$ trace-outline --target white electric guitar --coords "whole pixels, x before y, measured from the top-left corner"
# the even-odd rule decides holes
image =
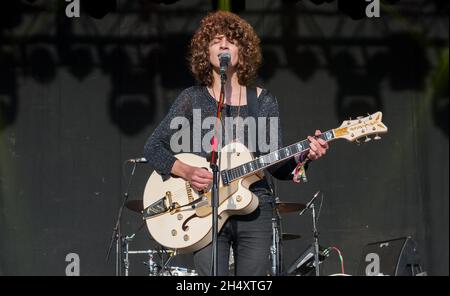
[[[211,197],[211,189],[199,192],[193,189],[187,181],[178,177],[172,177],[165,181],[161,177],[157,172],[153,172],[146,185],[143,200],[144,205],[143,217],[152,236],[158,243],[179,253],[193,252],[202,248],[210,243],[212,238]],[[307,151],[309,147],[309,140],[304,140],[262,156],[255,159],[250,151],[241,143],[232,143],[225,146],[221,149],[218,220],[219,231],[229,217],[233,215],[242,215],[250,213],[258,207],[258,198],[248,188],[255,182],[263,178],[263,169]],[[370,141],[369,135],[376,135],[373,139],[380,139],[379,134],[387,132],[387,128],[382,122],[382,113],[378,112],[368,116],[346,121],[338,128],[323,132],[320,138],[326,141],[330,141],[341,138],[359,143],[359,139],[365,137],[365,141]],[[199,156],[188,153],[176,154],[176,158],[191,166],[209,168],[209,161]]]

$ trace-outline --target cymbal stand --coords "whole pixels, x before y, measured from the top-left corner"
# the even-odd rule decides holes
[[[135,233],[130,236],[122,236],[121,240],[122,244],[123,256],[124,276],[128,276],[129,274],[129,254],[134,253],[130,251],[129,250],[129,245],[130,241],[132,241],[136,235],[142,228],[145,224],[143,221]]]
[[[122,244],[123,254],[124,276],[129,276],[129,243],[133,238],[134,235],[130,236],[126,236],[122,238]]]
[[[320,276],[320,272],[319,249],[319,234],[316,223],[317,223],[316,219],[316,215],[314,203],[320,192],[320,190],[314,194],[313,198],[309,201],[304,209],[300,212],[299,216],[301,216],[306,210],[311,209],[312,211],[313,230],[314,244],[314,264],[315,268],[316,276]],[[323,194],[322,197],[323,199]]]

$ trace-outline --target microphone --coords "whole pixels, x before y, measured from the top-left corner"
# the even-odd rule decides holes
[[[228,53],[220,53],[218,56],[220,63],[220,72],[221,76],[225,76],[226,74],[228,65],[231,59],[231,55]]]
[[[148,161],[145,157],[141,157],[141,158],[132,159],[128,159],[127,162],[130,163],[147,163]]]

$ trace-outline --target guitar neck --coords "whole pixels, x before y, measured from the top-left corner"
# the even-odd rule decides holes
[[[259,171],[267,168],[278,163],[286,160],[303,153],[310,149],[309,142],[306,138],[303,140],[298,142],[267,154],[257,158],[251,161],[241,165],[221,172],[224,183],[229,183],[233,181],[241,178],[247,175],[253,174]],[[327,142],[333,140],[335,137],[333,130],[329,130],[321,134],[318,138],[320,138]]]

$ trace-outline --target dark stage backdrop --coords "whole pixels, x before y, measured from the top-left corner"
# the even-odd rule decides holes
[[[116,10],[99,19],[102,13],[83,5],[80,18],[68,18],[65,13],[67,2],[43,1],[7,1],[1,8],[0,57],[0,275],[64,275],[72,252],[80,257],[80,275],[114,275],[114,253],[107,263],[105,257],[112,230],[132,168],[124,160],[142,156],[143,145],[181,90],[195,83],[186,68],[186,44],[203,16],[212,9],[210,1],[180,1],[170,5],[157,5],[147,1],[118,1]],[[448,83],[448,4],[444,1],[401,1],[393,6],[383,4],[378,18],[353,19],[334,2],[317,6],[308,1],[256,1],[246,1],[246,8],[239,13],[252,24],[262,39],[264,63],[260,73],[261,83],[278,97],[286,145],[302,139],[317,129],[325,130],[337,127],[344,119],[380,110],[389,131],[381,140],[360,146],[341,140],[333,142],[327,156],[309,166],[308,183],[276,182],[277,194],[282,201],[306,203],[317,190],[324,192],[319,224],[321,246],[338,246],[344,257],[346,274],[357,274],[363,247],[368,243],[408,236],[416,240],[424,269],[431,275],[448,275],[449,234]],[[289,266],[312,241],[310,213],[300,217],[294,213],[283,216],[283,231],[300,234],[303,238],[284,242],[284,263]],[[139,164],[130,189],[130,199],[142,199],[145,184],[153,169],[148,165]],[[134,250],[149,250],[157,247],[144,226],[129,247]],[[138,228],[141,220],[138,214],[125,209],[123,213],[123,233],[131,236]],[[132,255],[130,259],[130,275],[146,275],[146,255]],[[333,253],[322,266],[324,276],[340,272],[338,257]],[[175,266],[193,267],[192,255],[180,255],[172,261]]]

